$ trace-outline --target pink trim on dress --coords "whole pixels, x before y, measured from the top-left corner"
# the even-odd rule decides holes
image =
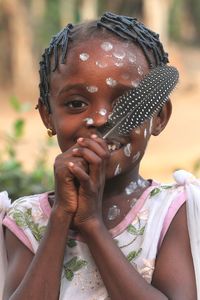
[[[166,215],[163,223],[163,227],[161,233],[158,245],[158,249],[160,249],[161,246],[164,238],[166,234],[173,219],[180,208],[184,203],[185,203],[186,199],[185,191],[182,191],[178,197],[172,203],[168,210],[167,214]]]
[[[29,240],[22,229],[18,227],[14,221],[8,216],[5,216],[4,220],[3,221],[3,225],[7,227],[23,244],[34,254],[34,252],[31,244]]]
[[[110,232],[113,238],[121,234],[135,218],[137,214],[145,203],[146,200],[151,191],[155,188],[155,186],[159,185],[159,183],[152,181],[151,185],[145,190],[137,201],[137,202],[134,206],[128,213],[125,217],[118,225],[108,231]],[[48,193],[45,193],[43,197],[40,198],[40,204],[41,208],[46,215],[48,217],[49,217],[51,212],[51,208],[50,204],[48,200]],[[76,233],[72,230],[69,230],[69,238],[75,239],[80,242],[84,242],[84,240],[80,234]]]
[[[132,208],[124,218],[118,225],[108,231],[111,233],[111,234],[113,238],[121,234],[133,221],[137,215],[137,214],[141,209],[145,203],[147,198],[151,191],[152,190],[154,189],[157,184],[158,183],[152,182],[151,186],[150,186],[145,190],[137,201],[133,208]]]

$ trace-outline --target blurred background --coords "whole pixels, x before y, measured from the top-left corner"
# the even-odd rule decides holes
[[[34,108],[38,98],[38,62],[43,49],[48,46],[50,38],[62,27],[71,22],[80,22],[84,20],[96,18],[106,11],[137,17],[141,21],[155,31],[159,32],[165,48],[169,53],[170,63],[178,68],[180,72],[180,82],[176,90],[171,96],[174,107],[172,117],[165,131],[158,137],[152,138],[147,152],[142,164],[142,176],[168,182],[172,180],[171,174],[175,169],[183,168],[200,176],[200,0],[194,0],[47,0],[0,0],[0,102],[1,106],[0,115],[0,190],[7,189],[13,198],[23,194],[35,193],[52,188],[52,174],[51,170],[55,155],[60,152],[55,140],[47,138],[46,131],[38,115]]]

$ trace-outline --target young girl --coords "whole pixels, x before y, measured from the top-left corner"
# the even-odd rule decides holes
[[[107,122],[118,98],[129,90],[135,88],[152,69],[168,64],[168,59],[158,36],[133,18],[107,13],[99,20],[73,26],[70,24],[54,37],[42,57],[40,64],[40,95],[38,106],[40,114],[50,136],[56,135],[62,153],[56,157],[54,166],[55,188],[53,192],[24,197],[15,201],[4,219],[8,265],[3,299],[24,299],[49,300],[62,299],[101,300],[106,299],[119,300],[170,299],[193,300],[197,299],[194,266],[191,251],[186,216],[186,197],[183,186],[179,184],[166,185],[142,178],[139,174],[139,167],[151,135],[158,136],[167,124],[171,114],[171,103],[169,99],[153,117],[144,121],[140,126],[132,130],[127,134],[119,135],[114,139],[102,138],[100,130]]]

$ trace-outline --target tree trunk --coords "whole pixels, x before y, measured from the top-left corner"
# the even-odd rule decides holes
[[[81,11],[80,9],[81,20],[89,20],[96,19],[97,17],[98,5],[98,1],[96,0],[82,0]]]
[[[60,14],[61,26],[63,27],[67,25],[69,23],[74,23],[76,7],[76,1],[74,0],[60,0]]]
[[[8,19],[8,34],[10,38],[11,60],[11,66],[13,82],[13,87],[14,91],[21,95],[21,92],[26,95],[26,93],[32,89],[34,84],[37,84],[36,70],[34,66],[34,61],[32,51],[32,34],[29,22],[28,23],[29,14],[25,6],[21,0],[4,0],[1,6],[4,13]]]
[[[168,41],[168,27],[169,13],[171,4],[171,0],[143,0],[143,12],[145,25],[146,25],[151,29],[156,32],[159,33],[162,41],[165,45]]]

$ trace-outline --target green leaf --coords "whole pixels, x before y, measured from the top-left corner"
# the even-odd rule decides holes
[[[14,212],[12,216],[18,226],[24,228],[22,227],[26,227],[26,224],[24,216],[22,212]]]
[[[156,188],[152,190],[150,194],[150,197],[152,197],[156,195],[162,191],[158,188]]]
[[[135,259],[137,258],[135,257],[139,257],[137,256],[141,253],[142,249],[141,247],[138,251],[131,251],[127,256],[128,261],[130,262]]]
[[[73,269],[73,267],[74,267],[76,263],[78,258],[77,257],[76,255],[75,257],[74,257],[67,262],[65,263],[64,267],[66,268]]]
[[[127,230],[130,234],[137,235],[138,234],[138,230],[134,227],[136,226],[134,226],[131,224],[130,224],[127,229]]]
[[[74,276],[74,275],[73,271],[67,268],[64,270],[64,271],[66,279],[70,281],[72,281]]]
[[[14,123],[14,136],[15,138],[19,138],[23,135],[24,131],[24,126],[25,124],[24,119],[17,119]]]
[[[87,265],[87,262],[84,260],[80,260],[82,259],[78,260],[77,260],[76,264],[73,266],[72,271],[76,272],[77,271],[81,269],[82,268]]]
[[[172,185],[162,185],[161,188],[164,189],[170,189],[174,186]]]
[[[72,239],[69,239],[67,243],[68,247],[71,248],[75,247],[77,244],[76,240]]]
[[[10,103],[12,107],[13,107],[16,112],[21,112],[21,104],[16,96],[12,96],[10,99]]]

